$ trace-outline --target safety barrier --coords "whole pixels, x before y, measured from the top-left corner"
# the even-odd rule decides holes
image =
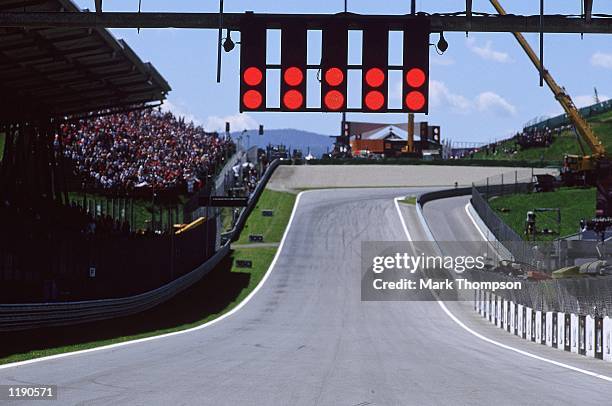
[[[495,326],[521,338],[562,350],[612,362],[612,317],[602,314],[600,310],[608,308],[612,299],[610,294],[595,294],[596,297],[607,297],[606,303],[596,303],[596,298],[576,297],[576,303],[571,304],[558,301],[553,307],[549,299],[556,293],[561,296],[563,290],[571,290],[565,283],[590,284],[589,292],[593,290],[595,284],[612,286],[612,278],[595,281],[582,280],[574,281],[557,280],[534,282],[523,281],[528,285],[525,293],[511,299],[485,290],[474,290],[474,310]],[[468,195],[476,191],[471,188],[456,188],[425,193],[416,198],[421,210],[425,203],[439,199]],[[594,310],[593,314],[586,314],[582,312],[558,311],[563,308],[576,308],[584,310]],[[487,273],[488,281],[496,274],[501,281],[510,278],[502,274]],[[491,195],[498,190],[490,188]],[[471,273],[471,278],[475,279],[476,275]]]
[[[612,361],[612,319],[608,316],[597,316],[554,311],[542,311],[504,298],[492,292],[484,290],[475,290],[474,295],[474,310],[487,320],[496,326],[520,338],[561,350],[608,361]]]
[[[241,212],[235,225],[231,231],[221,236],[225,237],[232,241],[236,241],[239,237],[248,217],[256,205],[267,184],[273,173],[280,164],[282,162],[278,159],[274,159],[270,164],[250,197],[248,205]]]
[[[21,304],[0,304],[0,331],[20,330],[41,327],[69,325],[130,315],[149,309],[166,301],[198,281],[218,264],[229,252],[229,244],[226,244],[207,261],[191,272],[169,283],[158,288],[138,295],[121,298],[74,302]]]
[[[144,311],[163,303],[194,284],[221,262],[230,253],[230,241],[226,241],[222,246],[211,258],[192,271],[156,289],[140,294],[127,297],[75,302],[47,303],[15,304],[0,304],[0,331],[23,330],[44,327],[69,325],[126,316]],[[269,165],[264,175],[251,196],[248,206],[243,210],[237,223],[229,236],[229,240],[237,239],[251,211],[252,211],[272,174],[279,164],[277,159]]]

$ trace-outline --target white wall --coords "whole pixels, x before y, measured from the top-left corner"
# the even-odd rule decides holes
[[[545,337],[544,337],[546,345],[552,347],[552,329],[553,325],[552,321],[552,312],[546,312],[545,317],[546,317],[545,322]]]
[[[595,357],[595,327],[594,318],[587,314],[586,319],[586,355],[591,357]]]
[[[542,312],[538,310],[537,312],[536,310],[535,330],[536,328],[535,335],[535,339],[536,343],[540,343],[542,342],[541,331],[542,325],[542,321],[541,316]]]
[[[571,344],[570,348],[572,353],[578,353],[578,318],[575,314],[571,314]]]
[[[603,359],[608,361],[612,361],[612,319],[607,316],[603,320]]]
[[[563,350],[564,350],[565,344],[565,313],[559,312],[557,314],[557,344],[558,342],[557,348]]]
[[[517,334],[520,336],[518,337],[522,337],[523,331],[523,308],[524,306],[520,304],[517,305],[518,309],[518,315],[517,313],[518,321],[518,325]]]
[[[526,307],[526,338],[527,340],[531,340],[532,330],[532,309],[528,307]]]

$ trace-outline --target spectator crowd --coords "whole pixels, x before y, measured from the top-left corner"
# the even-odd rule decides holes
[[[198,188],[233,151],[235,147],[231,141],[219,138],[217,134],[207,132],[202,128],[159,109],[147,109],[125,113],[113,114],[62,125],[56,137],[56,142],[61,142],[64,155],[71,160],[78,175],[84,176],[87,182],[97,188],[121,190],[132,190],[136,188],[150,188],[154,190],[177,189],[184,191]]]

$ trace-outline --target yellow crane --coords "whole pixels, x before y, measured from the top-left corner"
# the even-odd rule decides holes
[[[559,86],[546,69],[542,72],[544,80],[554,95],[556,99],[561,105],[567,115],[569,120],[575,127],[578,134],[587,144],[592,151],[592,155],[582,157],[582,161],[585,165],[584,170],[593,169],[592,160],[595,159],[606,157],[607,153],[602,143],[586,120],[582,116],[569,95],[563,88]],[[540,69],[540,61],[522,34],[518,32],[512,33],[531,61],[538,70]],[[501,5],[498,0],[489,0],[500,16],[508,14]]]
[[[588,146],[591,151],[591,155],[587,155],[583,150],[583,155],[565,155],[564,160],[564,170],[572,174],[580,174],[586,178],[592,180],[597,186],[597,216],[612,216],[612,179],[610,175],[612,166],[605,147],[592,128],[580,113],[567,92],[555,82],[548,70],[544,69],[542,73],[543,79],[553,93],[555,98],[561,105],[570,121],[574,126],[579,137],[578,141],[583,140]],[[520,32],[513,32],[514,36],[533,64],[539,71],[541,67],[540,61],[536,54]],[[508,14],[497,0],[489,0],[500,16]]]

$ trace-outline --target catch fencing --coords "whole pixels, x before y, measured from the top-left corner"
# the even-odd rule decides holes
[[[491,242],[498,250],[504,249],[512,255],[513,262],[519,264],[523,271],[542,272],[547,274],[562,267],[574,264],[574,259],[581,258],[592,260],[597,258],[597,241],[566,241],[562,240],[546,241],[527,241],[501,219],[494,209],[489,205],[488,200],[492,197],[511,194],[532,192],[534,186],[533,177],[531,182],[519,182],[526,178],[525,173],[505,174],[506,184],[502,175],[484,181],[472,186],[472,206],[482,221],[494,236]],[[502,280],[513,281],[522,280],[524,288],[516,291],[504,291],[500,296],[508,295],[507,299],[543,311],[558,311],[570,313],[600,315],[612,314],[612,276],[587,276],[558,279],[530,280],[509,275],[486,273],[487,278],[496,277]],[[508,179],[518,181],[507,184]]]
[[[504,222],[488,203],[488,198],[516,193],[525,193],[534,189],[530,174],[509,172],[495,178],[491,178],[469,188],[458,188],[425,193],[418,198],[418,205],[422,205],[433,200],[471,194],[471,203],[478,216],[493,235],[488,240],[497,252],[509,252],[513,263],[519,266],[525,273],[520,274],[516,273],[511,264],[500,271],[477,272],[473,271],[465,274],[470,280],[477,281],[522,282],[523,288],[519,290],[506,290],[495,293],[500,296],[515,303],[545,312],[554,311],[577,314],[587,314],[595,317],[612,316],[612,276],[595,276],[581,275],[569,278],[536,280],[527,279],[524,274],[529,271],[547,273],[563,266],[572,265],[575,258],[596,258],[599,252],[612,252],[612,241],[602,245],[592,241],[526,241]],[[502,177],[507,181],[502,184]]]
[[[537,130],[542,130],[547,128],[552,129],[557,128],[561,126],[571,124],[566,113],[552,118],[545,119],[533,124],[529,124],[524,127],[524,131],[529,132]],[[612,110],[612,100],[605,101],[581,108],[579,110],[582,117],[588,118],[592,116],[604,113],[608,111]]]
[[[552,311],[579,314],[588,314],[592,316],[612,316],[612,276],[585,277],[579,277],[560,279],[552,279],[536,281],[496,272],[476,272],[472,271],[469,275],[470,280],[479,281],[513,282],[521,281],[522,289],[501,290],[494,293],[499,296],[518,304],[545,312]]]

